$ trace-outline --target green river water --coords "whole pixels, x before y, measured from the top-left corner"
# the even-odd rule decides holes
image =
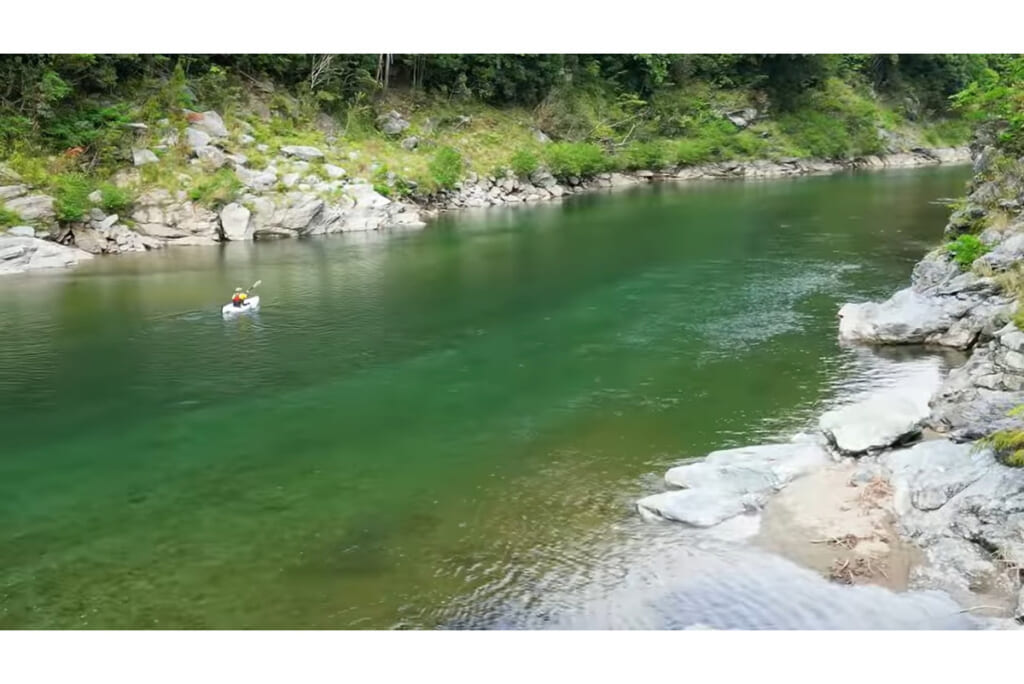
[[[0,628],[427,628],[499,618],[508,605],[529,606],[557,575],[562,589],[615,580],[608,568],[643,553],[649,529],[630,508],[680,457],[771,439],[804,426],[824,403],[858,379],[852,351],[840,349],[835,336],[837,306],[845,300],[884,296],[907,281],[914,261],[940,240],[947,209],[934,201],[962,194],[969,169],[960,167],[772,181],[669,185],[574,198],[562,204],[446,215],[419,232],[193,248],[97,260],[74,271],[0,278]],[[258,280],[263,306],[257,317],[223,321],[219,310],[234,287]]]

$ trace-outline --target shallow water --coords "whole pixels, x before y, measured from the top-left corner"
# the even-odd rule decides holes
[[[838,303],[885,295],[905,282],[916,259],[939,240],[947,210],[933,201],[962,193],[968,169],[947,168],[750,183],[689,184],[579,197],[558,205],[448,215],[421,232],[176,250],[95,261],[73,272],[0,279],[0,627],[242,627],[413,628],[449,626],[605,625],[597,607],[613,599],[622,626],[633,626],[626,603],[643,602],[683,572],[650,571],[653,584],[623,582],[630,569],[658,567],[668,546],[698,578],[718,574],[674,528],[642,524],[630,509],[637,496],[657,490],[662,472],[684,456],[776,438],[800,428],[835,396],[893,378],[894,360],[839,348],[834,335]],[[262,278],[260,315],[225,322],[218,311],[234,287]],[[787,626],[771,619],[748,619],[741,603],[711,620],[718,626]],[[800,592],[808,580],[800,571],[776,592]],[[663,626],[679,626],[683,609]]]

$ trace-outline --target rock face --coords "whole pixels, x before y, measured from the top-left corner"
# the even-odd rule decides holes
[[[5,208],[16,213],[25,221],[49,221],[55,219],[54,204],[54,199],[46,195],[29,195],[9,200],[4,203]]]
[[[974,351],[970,359],[962,366],[951,371],[931,400],[931,414],[928,425],[939,432],[947,432],[952,439],[960,441],[975,439],[985,436],[998,429],[1016,424],[1006,415],[1010,410],[1024,402],[1024,334],[1010,323],[998,331],[992,341]]]
[[[18,184],[16,185],[10,185],[0,186],[0,201],[12,199],[25,195],[28,191],[28,187],[24,185]]]
[[[993,594],[1008,596],[1019,591],[1019,584],[1002,568],[1024,565],[1024,469],[1008,468],[998,463],[990,451],[970,444],[956,444],[943,440],[934,440],[882,456],[881,462],[888,470],[894,498],[894,508],[902,533],[924,548],[929,562],[912,576],[912,586],[942,588],[960,599],[969,600],[971,594]]]
[[[827,463],[829,458],[822,445],[812,440],[804,440],[785,444],[765,445],[711,452],[703,461],[671,468],[666,475],[666,482],[671,486],[683,488],[646,497],[637,502],[638,509],[644,518],[672,520],[698,527],[709,527],[746,512],[758,510],[770,495],[811,470]]]
[[[179,201],[171,196],[166,190],[155,190],[139,195],[131,218],[137,223],[136,230],[143,235],[177,244],[187,245],[212,244],[220,239],[219,218],[215,212],[188,201]]]
[[[846,303],[840,310],[839,336],[842,341],[875,344],[934,344],[964,349],[989,336],[1005,324],[1014,308],[1011,298],[1000,295],[1000,288],[993,279],[982,277],[970,272],[962,273],[946,255],[937,250],[920,262],[913,272],[911,287],[901,290],[883,303]]]
[[[81,250],[32,237],[20,237],[0,234],[0,275],[19,273],[26,271],[69,267],[92,258],[92,255]]]

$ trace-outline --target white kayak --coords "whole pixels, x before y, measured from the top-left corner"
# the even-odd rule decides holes
[[[225,304],[222,308],[222,316],[227,317],[258,312],[260,305],[260,296],[252,296],[243,301],[242,306],[236,306],[232,303]]]

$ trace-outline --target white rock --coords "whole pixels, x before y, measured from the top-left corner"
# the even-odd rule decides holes
[[[340,167],[330,164],[325,164],[324,169],[330,179],[344,178],[347,174],[346,170]]]
[[[277,176],[275,171],[269,168],[263,171],[254,171],[240,166],[235,168],[235,174],[243,184],[255,191],[264,191],[273,188],[277,182]]]
[[[190,112],[186,112],[191,127],[203,132],[214,138],[223,138],[228,136],[228,131],[220,115],[214,111],[208,111],[201,113]]]
[[[255,142],[255,138],[248,134],[241,134],[239,137],[239,142],[244,145],[249,145]]]
[[[195,149],[196,156],[203,164],[216,169],[223,167],[227,162],[227,158],[223,151],[216,147],[212,146],[206,146]]]
[[[88,195],[87,198],[92,204],[100,204],[102,201],[102,194],[100,190],[95,190]]]
[[[158,163],[159,159],[154,152],[148,149],[140,149],[132,148],[133,165],[137,167],[152,163]]]
[[[221,225],[224,238],[230,241],[252,240],[254,232],[250,210],[241,204],[231,203],[222,208],[220,212]]]
[[[280,148],[283,154],[301,159],[306,161],[318,159],[322,159],[325,155],[319,149],[311,146],[284,146]]]
[[[53,205],[55,199],[46,195],[30,195],[9,200],[4,203],[5,208],[18,214],[23,221],[52,220],[55,216]]]
[[[186,129],[186,142],[189,148],[193,150],[193,151],[207,146],[212,142],[212,137],[206,132],[194,127],[190,127]]]
[[[875,451],[906,442],[920,434],[920,425],[929,414],[927,402],[907,396],[892,395],[876,397],[827,412],[819,420],[819,428],[841,453],[855,455]]]
[[[7,235],[18,237],[35,237],[35,231],[34,227],[21,225],[22,226],[13,226],[6,231]]]
[[[20,237],[0,234],[0,275],[18,273],[34,270],[69,267],[92,258],[92,255],[82,250],[31,237]]]
[[[16,185],[0,186],[0,201],[2,201],[20,197],[24,195],[28,192],[28,188],[26,185],[18,184]]]

